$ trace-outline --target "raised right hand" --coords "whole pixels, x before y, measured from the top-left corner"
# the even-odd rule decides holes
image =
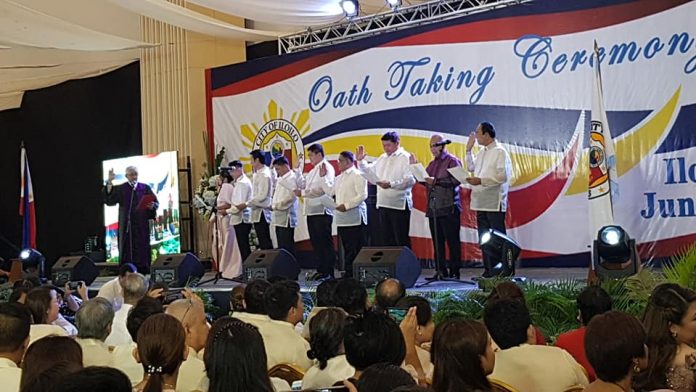
[[[365,149],[363,145],[358,145],[356,151],[356,160],[361,161],[366,157]]]
[[[476,141],[476,132],[471,132],[468,139],[466,147],[466,152],[471,151]]]
[[[111,168],[108,173],[108,182],[112,182],[115,178],[116,177],[113,168]]]

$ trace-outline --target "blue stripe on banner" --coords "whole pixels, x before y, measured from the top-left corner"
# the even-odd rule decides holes
[[[336,50],[362,50],[374,47],[409,36],[420,34],[441,28],[471,22],[500,18],[534,15],[561,12],[569,12],[616,5],[625,3],[638,2],[634,0],[585,0],[581,1],[573,0],[550,0],[548,1],[537,1],[519,6],[509,7],[485,12],[419,27],[410,28],[386,34],[381,34],[368,38],[330,46],[313,50],[277,56],[268,57],[251,61],[219,67],[211,69],[211,85],[214,90],[258,74],[269,71],[281,66],[324,53]]]
[[[548,109],[489,105],[434,105],[428,106],[408,107],[368,113],[343,120],[320,129],[303,139],[305,145],[349,131],[382,128],[386,131],[391,128],[420,130],[445,133],[465,136],[475,129],[478,123],[484,121],[491,121],[496,128],[500,140],[506,143],[555,151],[562,151],[572,136],[580,114],[580,110]],[[618,136],[632,128],[652,112],[650,111],[608,112],[608,119],[613,137]],[[589,129],[590,111],[586,115],[585,130]],[[588,139],[583,143],[587,145]]]
[[[681,107],[670,132],[665,139],[660,147],[656,151],[656,153],[662,153],[682,150],[694,147],[696,147],[696,137],[694,137],[694,118],[696,118],[696,104],[686,105]]]

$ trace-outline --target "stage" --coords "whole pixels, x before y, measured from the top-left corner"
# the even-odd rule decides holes
[[[518,268],[516,277],[540,283],[545,283],[568,279],[586,280],[587,276],[587,268]],[[433,275],[435,271],[426,269],[422,271],[415,286],[406,290],[408,294],[418,294],[425,295],[443,291],[466,292],[480,289],[478,285],[444,281],[436,282],[421,287],[417,286],[427,282],[425,278]],[[224,280],[220,280],[216,283],[210,282],[193,288],[209,294],[212,298],[215,306],[220,307],[224,313],[230,309],[228,300],[230,291],[241,283]],[[307,280],[316,270],[303,269],[298,280],[303,294],[306,298],[310,297],[319,283]],[[483,271],[483,268],[461,268],[462,279],[471,282],[471,278],[480,276]],[[98,289],[106,282],[114,277],[99,277],[90,286],[90,296],[95,295]],[[201,281],[209,280],[215,277],[214,272],[207,272]],[[335,276],[340,276],[337,270]]]

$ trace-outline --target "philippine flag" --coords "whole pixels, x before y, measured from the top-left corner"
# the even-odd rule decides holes
[[[36,250],[36,222],[33,189],[26,150],[22,143],[21,150],[21,160],[20,164],[21,176],[19,215],[23,217],[22,244],[22,249],[32,248]]]

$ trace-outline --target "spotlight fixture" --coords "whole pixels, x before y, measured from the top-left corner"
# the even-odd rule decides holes
[[[29,248],[25,248],[20,252],[19,257],[22,263],[22,269],[30,273],[36,273],[40,278],[44,278],[44,271],[45,257],[39,252],[35,249]]]
[[[341,8],[342,8],[344,12],[346,17],[351,18],[357,16],[359,13],[359,4],[358,0],[341,0],[340,2]]]
[[[393,10],[395,10],[399,8],[402,4],[402,0],[386,0],[386,4]]]
[[[489,258],[492,264],[490,271],[492,276],[513,276],[515,273],[515,264],[521,252],[521,247],[511,238],[498,230],[491,229],[481,234],[480,243],[482,250]]]
[[[609,225],[601,228],[597,234],[597,239],[593,241],[592,267],[600,278],[607,278],[616,279],[633,275],[637,273],[639,268],[639,259],[637,254],[635,240],[631,239],[626,232],[621,226]]]

